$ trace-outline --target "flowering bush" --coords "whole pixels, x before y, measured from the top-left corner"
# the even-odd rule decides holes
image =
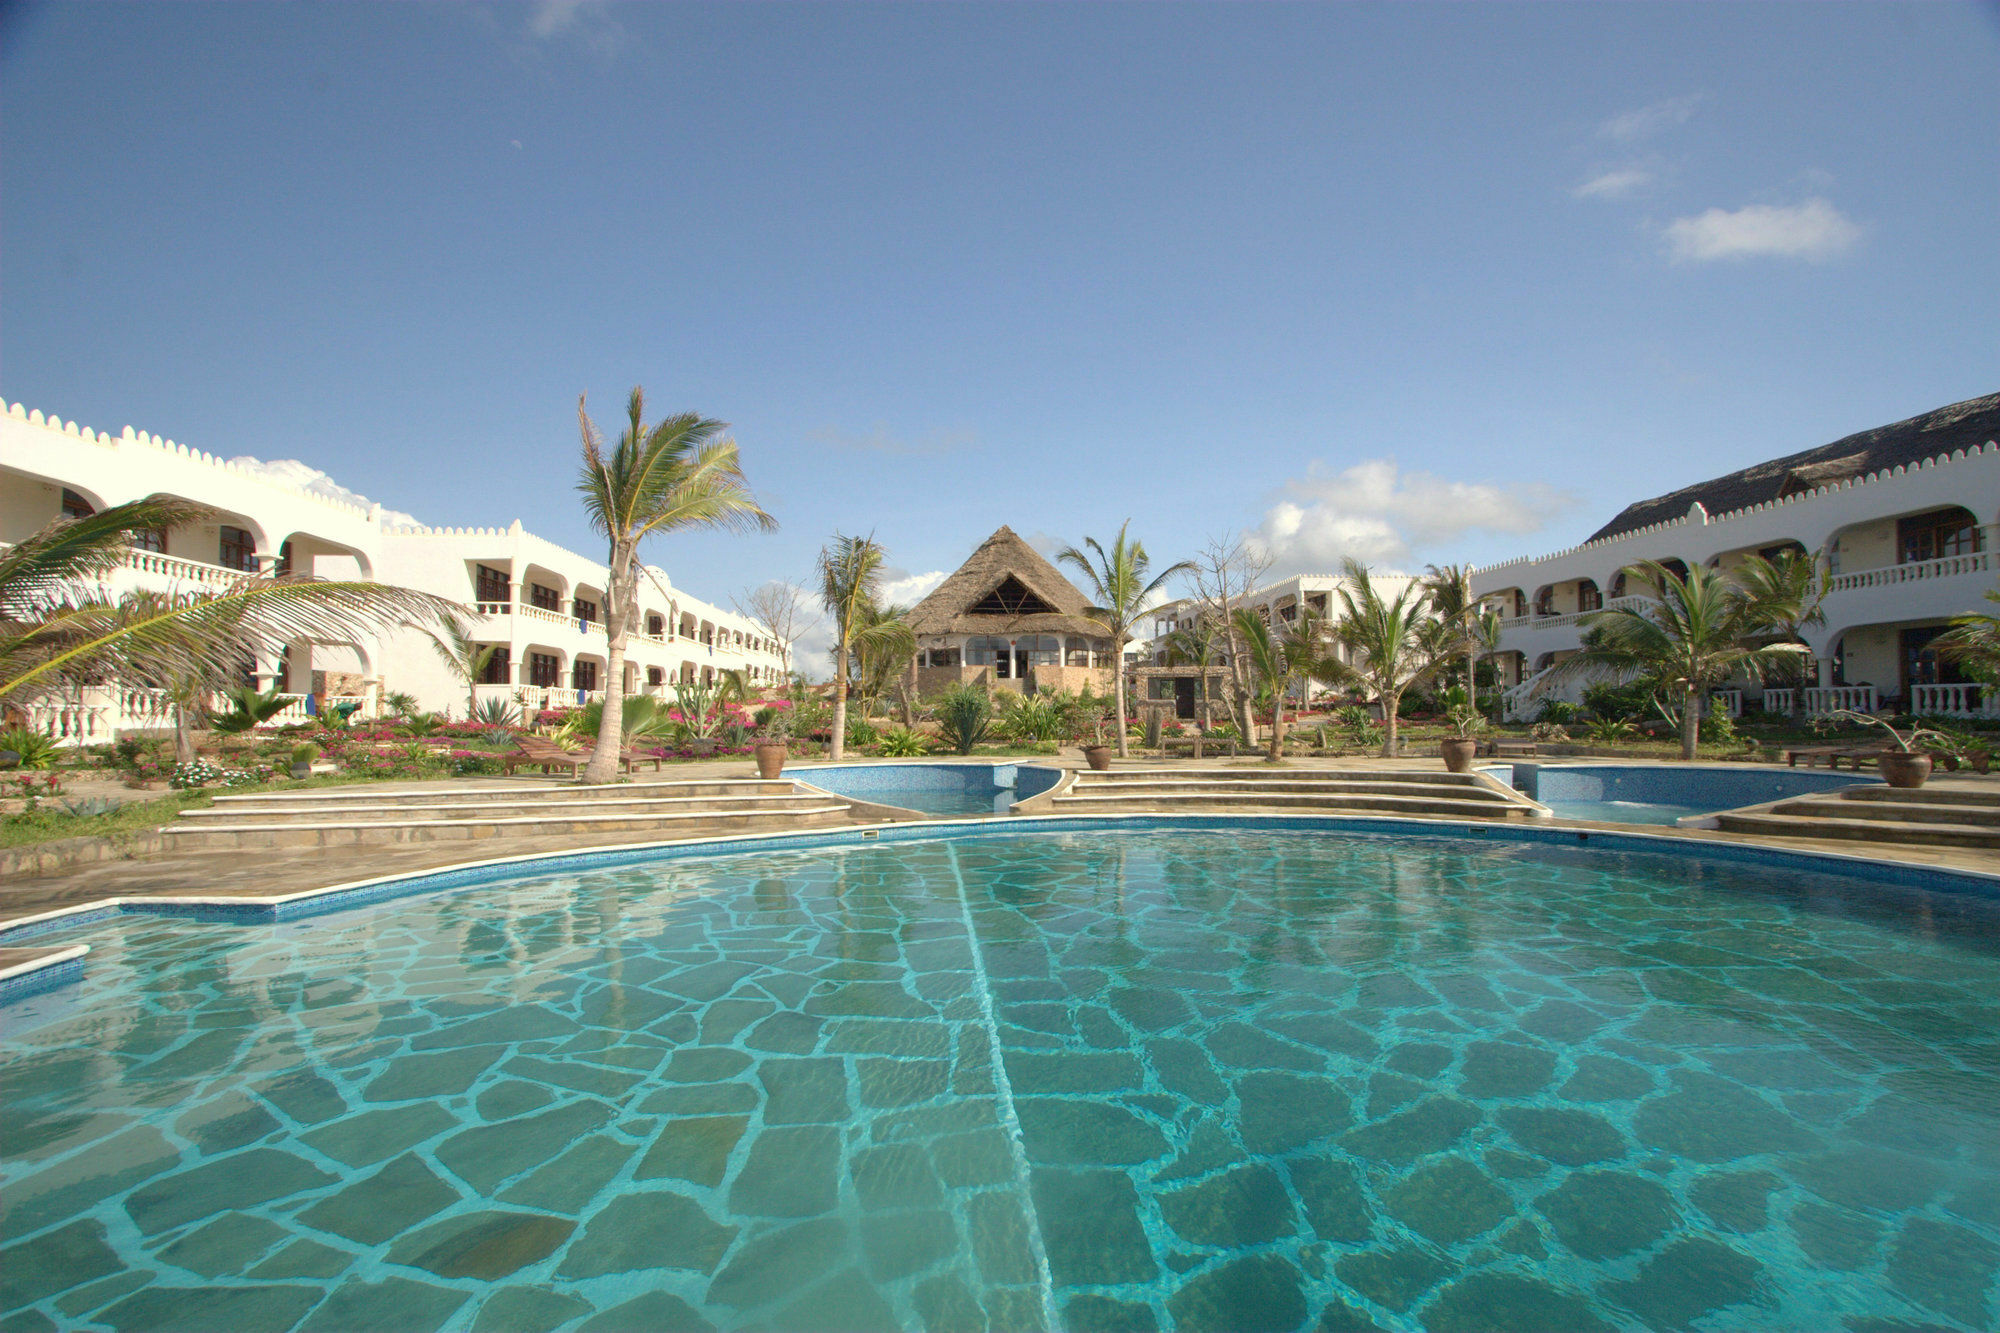
[[[221,779],[224,771],[200,758],[192,761],[178,763],[174,766],[168,779],[168,785],[175,789],[189,789],[200,788]]]
[[[222,770],[216,781],[219,786],[226,788],[236,788],[259,785],[270,780],[275,771],[268,765],[258,764],[248,768],[231,768]]]

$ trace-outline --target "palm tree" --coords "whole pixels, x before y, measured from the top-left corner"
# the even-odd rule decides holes
[[[468,690],[467,721],[474,720],[479,710],[477,685],[502,645],[481,645],[462,621],[452,619],[442,632],[432,639],[433,646],[444,665]]]
[[[1958,662],[1970,676],[1986,685],[2000,684],[2000,615],[1989,613],[1969,613],[1952,618],[1952,628],[1931,641],[1931,645],[1943,659]],[[1986,601],[2000,608],[2000,590],[1989,590],[1983,595]]]
[[[1802,649],[1795,644],[1745,645],[1755,632],[1749,595],[1731,576],[1696,566],[1683,578],[1657,562],[1646,561],[1624,572],[1653,586],[1658,600],[1645,607],[1620,607],[1593,613],[1580,622],[1586,631],[1583,651],[1560,663],[1548,679],[1553,682],[1595,668],[1645,678],[1676,701],[1680,712],[1681,756],[1686,762],[1696,758],[1702,703],[1708,692],[1742,669],[1762,671]]]
[[[817,559],[821,599],[834,625],[834,712],[831,727],[830,757],[837,763],[844,755],[851,656],[858,650],[894,653],[907,641],[913,653],[915,644],[907,624],[899,620],[880,624],[873,618],[880,615],[877,599],[885,551],[872,537],[848,536],[837,533]]]
[[[1392,603],[1373,587],[1368,568],[1351,558],[1343,562],[1344,585],[1338,590],[1344,610],[1334,632],[1336,640],[1350,653],[1350,662],[1329,657],[1320,664],[1319,679],[1338,686],[1359,686],[1371,692],[1382,708],[1386,725],[1382,755],[1393,758],[1397,748],[1400,701],[1405,692],[1424,683],[1449,660],[1437,654],[1435,644],[1425,643],[1425,595],[1419,583],[1408,584]]]
[[[578,485],[590,523],[609,543],[605,628],[607,639],[605,697],[596,746],[580,780],[588,784],[615,781],[622,742],[624,667],[630,624],[636,619],[640,545],[646,538],[690,527],[771,530],[777,523],[756,501],[741,470],[737,444],[723,435],[725,423],[683,412],[650,427],[644,423],[643,389],[635,387],[628,397],[628,425],[608,454],[579,397],[583,463]]]
[[[863,610],[863,633],[856,640],[853,667],[855,677],[854,692],[862,700],[864,716],[872,712],[874,703],[886,692],[892,683],[901,679],[916,656],[916,639],[908,624],[907,616],[911,608],[905,605],[877,606],[871,602]]]
[[[1180,561],[1147,581],[1150,558],[1141,543],[1127,539],[1130,519],[1126,520],[1108,552],[1093,538],[1085,537],[1085,545],[1096,561],[1075,547],[1066,548],[1057,555],[1058,563],[1072,566],[1084,576],[1095,604],[1084,615],[1101,625],[1112,642],[1112,657],[1119,757],[1128,757],[1124,650],[1132,635],[1132,628],[1149,600],[1170,578],[1193,571],[1192,562]]]
[[[1830,590],[1830,571],[1818,557],[1796,550],[1785,550],[1773,558],[1757,555],[1749,558],[1731,572],[1747,597],[1746,620],[1751,631],[1761,636],[1775,636],[1778,642],[1804,647],[1803,629],[1826,625],[1823,603]],[[1805,716],[1805,653],[1795,656],[1796,673],[1790,712],[1795,724]]]
[[[1422,585],[1433,614],[1451,629],[1462,653],[1466,678],[1466,708],[1477,711],[1476,670],[1480,645],[1476,625],[1482,610],[1472,591],[1470,565],[1427,565]]]
[[[1275,635],[1255,609],[1244,607],[1234,611],[1237,630],[1246,647],[1248,663],[1272,703],[1272,724],[1266,757],[1274,764],[1281,759],[1284,734],[1284,698],[1296,683],[1322,674],[1325,668],[1321,648],[1322,618],[1308,609],[1280,635]]]
[[[115,602],[100,583],[128,547],[129,533],[215,518],[215,511],[187,501],[156,498],[112,507],[81,519],[60,519],[0,553],[0,699],[25,704],[62,680],[80,678],[211,682],[234,677],[246,658],[274,643],[307,642],[342,643],[381,629],[405,625],[427,630],[465,609],[432,594],[373,582],[323,580],[304,575],[246,576],[220,591],[189,594],[137,594]]]

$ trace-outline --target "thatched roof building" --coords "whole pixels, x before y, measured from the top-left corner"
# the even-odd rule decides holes
[[[1005,525],[980,544],[968,560],[909,612],[908,622],[919,639],[950,635],[1077,634],[1102,637],[1105,627],[1085,615],[1089,600],[1048,561]]]
[[[919,687],[926,693],[954,681],[979,681],[1008,688],[1077,688],[1085,684],[1102,685],[1115,665],[1115,652],[1102,624],[1088,616],[1089,600],[1048,561],[1005,525],[984,541],[964,564],[910,611],[908,620],[919,644]]]
[[[1697,502],[1711,515],[1720,515],[1899,466],[1913,466],[1961,449],[1971,451],[2000,436],[2000,393],[1942,407],[1905,420],[1851,435],[1823,446],[1783,457],[1630,505],[1586,540],[1586,544],[1680,518]]]

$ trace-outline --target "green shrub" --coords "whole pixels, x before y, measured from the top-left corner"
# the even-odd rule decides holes
[[[947,688],[934,702],[934,713],[945,739],[959,755],[968,755],[987,735],[993,716],[992,703],[985,690],[968,682],[961,682]]]
[[[1621,685],[1608,682],[1601,682],[1585,688],[1582,692],[1583,706],[1595,717],[1599,719],[1630,722],[1647,716],[1652,712],[1652,691],[1647,684],[1640,682]]]
[[[26,727],[14,727],[0,732],[0,750],[12,751],[20,756],[16,766],[21,769],[44,770],[54,768],[61,751],[50,737]]]
[[[1577,705],[1568,701],[1551,699],[1544,701],[1537,717],[1537,721],[1559,727],[1565,727],[1577,721],[1579,710]]]
[[[847,720],[845,738],[847,748],[858,748],[876,743],[880,735],[877,729],[862,716],[850,716]]]
[[[881,756],[899,758],[919,757],[928,753],[928,747],[923,736],[908,728],[899,726],[884,734],[877,749]]]

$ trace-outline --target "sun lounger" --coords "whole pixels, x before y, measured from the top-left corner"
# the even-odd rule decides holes
[[[574,772],[584,767],[589,762],[590,754],[570,751],[552,741],[539,737],[524,735],[516,737],[516,749],[502,757],[503,770],[510,776],[517,767],[539,767],[544,774],[560,768]]]

